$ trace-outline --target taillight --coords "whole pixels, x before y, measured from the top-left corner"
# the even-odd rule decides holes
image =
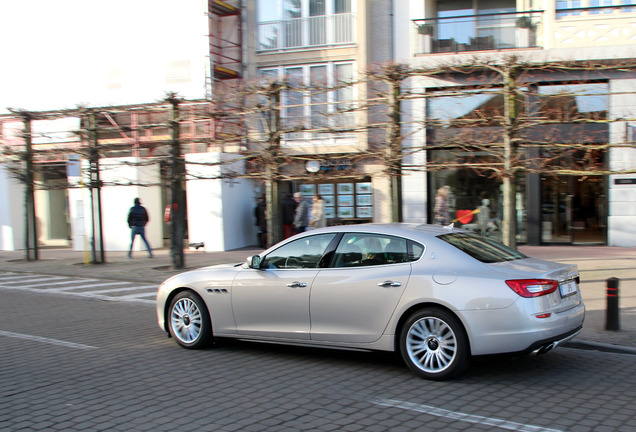
[[[526,298],[543,296],[554,292],[558,286],[558,282],[554,280],[538,279],[526,279],[522,280],[507,280],[506,282],[511,289],[521,296]]]

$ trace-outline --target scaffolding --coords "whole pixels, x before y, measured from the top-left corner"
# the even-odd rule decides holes
[[[209,33],[211,73],[214,82],[221,80],[240,78],[241,74],[242,56],[242,40],[240,8],[228,2],[217,0],[208,0]]]

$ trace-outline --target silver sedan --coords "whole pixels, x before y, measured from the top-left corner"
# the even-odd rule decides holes
[[[585,311],[579,288],[579,276],[576,266],[554,263],[530,258],[493,240],[463,230],[429,225],[393,224],[365,224],[323,228],[296,235],[241,263],[208,267],[179,274],[160,284],[157,299],[158,324],[184,348],[202,348],[212,343],[215,338],[232,338],[315,346],[351,348],[399,352],[410,369],[421,377],[439,380],[454,376],[466,368],[471,357],[500,354],[544,353],[581,332]]]

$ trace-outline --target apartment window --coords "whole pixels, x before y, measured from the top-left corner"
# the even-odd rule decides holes
[[[557,0],[556,5],[556,17],[558,18],[570,16],[576,16],[580,15],[580,11],[576,10],[568,11],[568,9],[577,9],[581,7],[581,0]]]
[[[282,108],[281,112],[283,128],[290,132],[284,133],[284,140],[300,140],[322,138],[331,138],[346,135],[346,130],[354,125],[355,114],[352,110],[355,106],[354,96],[355,92],[353,85],[348,85],[353,81],[354,63],[326,63],[259,70],[260,75],[278,79],[286,78],[291,87],[284,91],[281,98]],[[346,129],[335,133],[333,129]]]
[[[589,0],[589,7],[593,8],[601,6],[612,6],[613,2],[613,0]],[[614,11],[610,8],[605,8],[603,9],[590,9],[590,13],[592,14],[607,13],[611,13]]]
[[[464,0],[443,1],[437,0],[437,31],[436,52],[475,50],[510,48],[515,47],[515,17],[516,5],[515,0],[482,0],[478,1]]]
[[[260,50],[289,49],[316,46],[320,46],[353,42],[353,13],[351,0],[258,0],[258,45]]]

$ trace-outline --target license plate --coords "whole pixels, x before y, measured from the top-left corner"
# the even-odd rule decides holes
[[[578,289],[576,283],[573,279],[569,281],[559,284],[559,286],[561,297],[567,297],[576,294]]]

